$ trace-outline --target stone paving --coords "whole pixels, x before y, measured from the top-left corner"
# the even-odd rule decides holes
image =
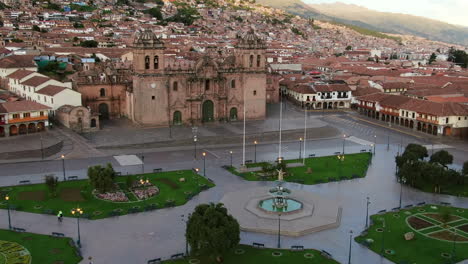
[[[219,167],[229,163],[229,156],[224,149],[210,149],[209,159],[206,175],[215,181],[216,187],[200,194],[184,206],[93,221],[81,220],[82,249],[84,256],[93,256],[95,263],[145,263],[149,259],[160,257],[166,258],[173,254],[184,252],[185,245],[184,236],[185,225],[180,216],[189,214],[198,203],[219,202],[226,193],[248,188],[263,187],[271,187],[275,183],[267,182],[247,182]],[[339,202],[343,208],[341,225],[337,228],[307,235],[297,238],[281,237],[281,247],[286,248],[298,244],[310,248],[324,249],[329,252],[339,261],[345,263],[348,256],[348,234],[351,229],[356,235],[364,229],[365,219],[365,204],[367,195],[371,198],[370,215],[384,209],[389,209],[398,206],[400,187],[394,176],[394,157],[398,149],[398,145],[391,145],[388,152],[386,144],[378,144],[377,152],[365,178],[307,186],[288,182],[284,186],[293,190],[301,190],[330,197]],[[63,223],[58,223],[56,217],[22,212],[12,212],[13,226],[26,228],[31,232],[46,234],[53,232],[61,232],[76,238],[76,219],[66,218]],[[149,158],[145,160],[148,170],[160,166],[166,170],[183,169],[202,165],[201,160],[193,161],[191,153],[181,152],[162,153],[154,160]],[[424,201],[430,203],[449,202],[458,207],[468,208],[468,199],[450,196],[425,193],[405,187],[403,187],[403,205],[416,203]],[[391,263],[371,251],[353,242],[352,257],[353,263]],[[276,247],[276,235],[241,232],[241,243],[250,244],[254,242],[263,243],[268,247]],[[314,151],[318,156],[333,153],[340,146],[341,140],[331,140],[324,143],[315,141]],[[0,177],[0,185],[8,185],[22,178],[41,180],[42,174],[26,173],[17,169],[14,177]],[[275,158],[274,145],[264,145],[258,155],[260,160],[271,160]],[[86,166],[72,163],[73,172],[81,177],[85,176]],[[348,141],[345,152],[358,152],[363,146]],[[285,158],[295,158],[297,153],[290,144],[285,146],[293,151],[284,151]],[[118,170],[125,170],[137,172],[140,168],[121,168],[116,164]],[[0,219],[6,219],[6,210],[0,210]],[[95,163],[104,163],[108,159],[94,159]],[[7,222],[1,220],[0,227],[7,228]],[[241,158],[237,155],[234,162],[238,164]],[[35,166],[29,165],[28,169],[35,170]]]

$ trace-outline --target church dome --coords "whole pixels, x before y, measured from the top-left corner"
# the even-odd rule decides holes
[[[160,49],[164,48],[164,43],[158,38],[154,32],[148,29],[147,30],[137,33],[135,37],[133,45],[135,48],[156,49]]]
[[[266,45],[265,40],[256,34],[252,28],[251,30],[250,30],[246,33],[242,35],[243,34],[238,34],[239,41],[237,46],[238,48],[249,49],[265,49]]]

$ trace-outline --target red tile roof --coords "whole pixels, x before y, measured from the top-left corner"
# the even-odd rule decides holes
[[[31,78],[21,83],[21,84],[29,86],[36,87],[52,79],[49,79],[51,78],[39,76],[35,76]]]
[[[36,67],[36,65],[34,61],[34,56],[32,55],[11,55],[13,56],[8,56],[0,60],[0,68],[29,68]]]
[[[27,76],[35,72],[33,71],[25,70],[19,69],[21,70],[16,70],[16,71],[8,75],[7,78],[14,79],[18,79],[18,80],[22,79]]]
[[[37,91],[36,92],[36,93],[51,96],[53,96],[57,94],[66,89],[68,88],[59,86],[52,85],[47,85],[47,86]]]
[[[0,113],[6,113],[25,112],[32,111],[47,110],[52,109],[49,107],[33,101],[29,101],[25,100],[26,101],[17,101],[7,102],[0,104]]]
[[[317,92],[325,92],[342,91],[351,91],[351,90],[348,85],[344,84],[326,84],[322,85],[314,85],[314,90]]]

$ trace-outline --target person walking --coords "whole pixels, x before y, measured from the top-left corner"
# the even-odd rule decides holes
[[[88,264],[93,264],[92,257],[91,256],[88,258],[89,262]]]
[[[57,215],[59,223],[60,222],[62,222],[63,214],[62,210],[61,212],[60,210]]]

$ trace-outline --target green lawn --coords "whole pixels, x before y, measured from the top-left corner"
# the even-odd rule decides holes
[[[468,197],[468,182],[464,184],[443,185],[441,187],[441,193],[455,196],[464,197]],[[434,193],[434,185],[429,183],[425,183],[421,188],[417,188],[425,192]]]
[[[160,208],[171,206],[177,206],[185,204],[191,196],[198,194],[201,189],[205,189],[215,186],[210,181],[190,170],[176,171],[127,176],[120,176],[115,179],[119,186],[125,186],[126,177],[132,177],[134,180],[141,176],[148,179],[153,184],[159,188],[160,193],[144,201],[140,201],[131,193],[127,194],[131,202],[113,202],[97,199],[92,193],[92,188],[87,180],[59,182],[58,197],[51,197],[45,184],[39,184],[16,186],[0,187],[0,193],[7,194],[10,196],[10,206],[16,207],[16,210],[37,213],[46,213],[46,210],[51,210],[54,214],[61,210],[65,216],[71,216],[71,208],[81,207],[90,219],[99,219],[108,217],[116,209],[120,215],[129,213],[129,209],[133,211],[153,210],[149,206]],[[6,202],[1,202],[0,208],[6,209]],[[185,178],[185,182],[179,182],[179,178]],[[166,201],[173,200],[172,204]]]
[[[285,176],[284,180],[290,182],[297,182],[310,185],[315,184],[332,181],[355,178],[360,178],[365,177],[372,155],[371,153],[359,153],[355,154],[346,154],[344,161],[340,161],[336,156],[328,156],[311,158],[307,158],[305,166],[291,168],[287,168],[288,175]],[[257,181],[261,180],[257,172],[252,172],[242,173],[231,167],[226,167],[230,172],[234,174],[242,177],[246,180],[253,181]],[[247,164],[248,168],[260,167],[265,163]],[[302,163],[302,160],[296,160],[285,160],[286,163]],[[276,180],[276,177],[271,177],[266,180]],[[312,173],[307,173],[308,168],[311,168]]]
[[[51,263],[63,263],[70,264],[79,263],[83,259],[75,253],[75,248],[70,245],[71,238],[57,238],[45,235],[41,235],[29,233],[19,233],[7,230],[0,230],[0,264],[28,264],[32,260],[32,264]],[[22,257],[18,256],[18,253],[22,254]]]
[[[303,263],[312,264],[334,264],[339,263],[332,259],[328,259],[320,255],[320,253],[316,250],[309,249],[302,251],[298,251],[270,249],[259,249],[244,245],[239,245],[236,249],[244,250],[244,254],[236,254],[234,249],[223,257],[223,264],[277,264],[281,263],[286,264],[299,264]],[[170,264],[188,264],[190,259],[194,259],[195,257],[192,258],[169,261],[163,261],[163,263]],[[200,260],[200,264],[205,264],[218,263],[209,257],[196,257],[196,259]],[[281,252],[282,256],[272,256],[272,252]],[[307,253],[312,254],[314,257],[307,258],[303,255]]]
[[[436,208],[432,208],[433,204],[420,207],[416,207],[408,210],[403,210],[396,212],[391,212],[381,215],[375,215],[371,216],[373,224],[370,227],[367,234],[354,238],[357,242],[362,243],[378,254],[381,254],[382,244],[382,237],[384,237],[384,250],[393,250],[394,254],[384,253],[385,257],[395,263],[418,263],[431,264],[450,263],[450,256],[442,257],[442,253],[452,254],[454,233],[449,233],[445,240],[438,239],[437,235],[447,231],[447,227],[434,219],[424,214],[439,213],[443,207],[436,204]],[[452,215],[457,216],[458,219],[447,225],[457,227],[456,232],[461,235],[457,237],[455,259],[454,264],[468,258],[468,209],[463,209],[450,207],[446,207]],[[411,228],[407,222],[416,217],[419,221],[423,220],[424,225],[417,228]],[[408,232],[413,232],[415,235],[414,239],[406,241],[403,235]],[[382,228],[383,224],[382,218],[385,222],[384,232],[378,232],[377,229]],[[374,241],[369,244],[365,241],[369,238]],[[437,236],[435,238],[428,236]]]

